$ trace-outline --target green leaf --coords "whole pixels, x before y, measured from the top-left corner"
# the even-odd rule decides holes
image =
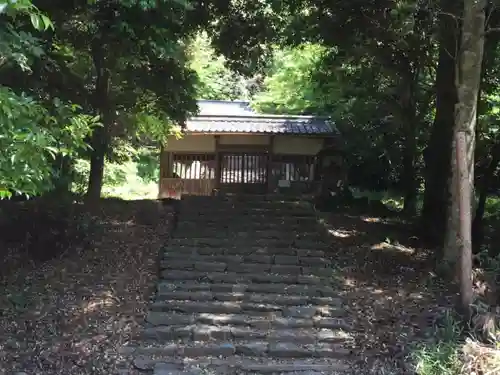
[[[40,16],[42,22],[44,26],[44,30],[48,30],[49,28],[54,29],[54,27],[51,21],[47,16],[43,15]]]
[[[10,198],[12,195],[13,194],[9,191],[3,188],[0,188],[0,199]]]
[[[58,149],[54,147],[50,146],[45,147],[45,148],[55,159],[56,154],[58,153]]]
[[[32,24],[35,29],[40,31],[43,30],[43,22],[41,18],[40,18],[38,14],[33,13],[31,14],[30,15],[30,19]]]

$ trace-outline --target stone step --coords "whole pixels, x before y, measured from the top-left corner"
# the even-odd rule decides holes
[[[199,216],[203,217],[220,216],[236,216],[240,217],[251,216],[265,216],[269,218],[282,217],[316,217],[316,212],[310,208],[286,207],[251,208],[247,207],[220,207],[208,208],[198,207],[188,208],[180,206],[180,217],[194,217]]]
[[[298,239],[307,239],[311,240],[314,239],[321,240],[322,236],[319,231],[309,231],[303,232],[299,230],[291,230],[287,229],[277,230],[251,230],[240,228],[242,229],[237,230],[229,228],[218,229],[208,228],[209,229],[201,228],[196,229],[192,228],[179,230],[178,227],[173,234],[173,238],[186,238],[192,236],[206,238],[210,237],[240,239],[251,239],[255,238],[264,239],[275,239],[284,240],[292,237]]]
[[[226,198],[221,198],[203,199],[195,200],[183,199],[180,203],[186,206],[193,207],[203,207],[226,206],[231,205],[241,207],[263,207],[284,206],[299,207],[310,206],[314,203],[312,199],[304,199],[288,197],[281,197],[275,200],[265,199],[266,200],[258,199],[252,199],[251,197],[239,198]]]
[[[228,229],[242,231],[256,231],[260,230],[264,231],[269,230],[284,230],[293,232],[306,231],[316,231],[318,227],[318,223],[316,221],[312,221],[300,223],[289,222],[269,221],[253,221],[227,220],[227,219],[220,222],[213,222],[209,223],[205,222],[201,223],[200,220],[193,221],[185,220],[187,221],[180,220],[176,228],[176,231],[188,231],[199,230],[214,231]]]
[[[194,324],[187,326],[158,326],[146,328],[141,332],[141,337],[148,342],[164,343],[167,341],[198,342],[227,342],[248,341],[258,340],[270,343],[282,343],[315,344],[326,343],[339,344],[346,343],[352,336],[339,330],[327,329],[305,328],[286,328],[269,330],[250,327],[229,325],[220,326],[201,324]]]
[[[178,219],[180,223],[189,222],[199,226],[210,225],[214,225],[220,228],[224,228],[225,225],[232,225],[236,224],[243,225],[249,225],[255,222],[269,223],[272,225],[278,224],[285,225],[301,225],[314,224],[318,222],[318,218],[314,216],[300,217],[291,217],[287,216],[281,217],[269,217],[265,215],[244,216],[222,215],[218,215],[214,216],[210,215],[200,216],[201,215],[191,216],[184,216],[180,212]]]
[[[205,206],[211,206],[220,204],[251,205],[259,206],[274,205],[291,205],[310,204],[312,198],[281,195],[280,196],[272,195],[245,195],[231,196],[225,195],[227,196],[204,197],[200,196],[196,197],[183,197],[181,203],[186,205]]]
[[[242,213],[244,214],[250,212],[270,213],[274,211],[279,212],[287,212],[306,213],[308,214],[315,211],[314,207],[309,204],[283,203],[279,203],[271,204],[273,203],[261,204],[248,204],[225,202],[223,203],[204,205],[190,205],[182,204],[179,206],[182,211],[192,213],[202,212],[206,213],[231,211],[235,213]]]
[[[225,358],[213,358],[217,356],[202,357],[175,357],[159,350],[142,348],[137,350],[134,366],[141,371],[154,370],[154,375],[185,375],[190,374],[194,375],[211,374],[217,375],[242,374],[264,374],[317,375],[321,373],[333,375],[348,371],[351,367],[348,358],[324,358],[324,356],[317,356],[320,358],[268,358],[232,355]],[[228,345],[228,353],[233,349]],[[254,346],[258,348],[257,342]]]
[[[156,311],[149,311],[145,321],[152,326],[186,326],[200,324],[215,326],[227,325],[240,326],[265,330],[275,329],[296,328],[337,329],[335,330],[353,331],[352,323],[346,318],[337,318],[318,316],[314,316],[310,318],[283,317],[243,314],[199,313],[187,314]]]
[[[329,248],[328,244],[321,242],[319,238],[316,241],[308,239],[297,239],[292,236],[288,239],[271,239],[249,238],[225,238],[205,237],[171,238],[168,243],[172,247],[178,246],[203,247],[236,247],[258,245],[269,247],[277,247],[323,250]]]
[[[181,211],[177,216],[180,221],[191,221],[209,223],[220,223],[229,220],[239,219],[242,222],[248,222],[256,220],[262,220],[287,224],[310,222],[316,222],[317,218],[315,214],[308,214],[296,215],[292,213],[281,213],[273,215],[262,213],[251,212],[247,214],[236,213],[232,214],[229,210],[222,211],[224,212],[209,214],[211,213],[203,214],[187,214]]]
[[[161,279],[167,281],[194,281],[218,283],[229,283],[233,284],[244,283],[263,283],[300,284],[317,284],[327,285],[333,281],[327,277],[323,277],[316,275],[290,275],[263,273],[251,273],[229,272],[210,272],[196,271],[174,270],[165,270],[161,272]]]
[[[307,267],[332,267],[332,262],[329,258],[315,256],[281,255],[266,255],[262,254],[244,255],[200,255],[196,253],[184,253],[170,252],[163,255],[162,262],[177,263],[181,268],[184,264],[187,270],[189,268],[197,269],[196,263],[201,263],[203,264],[211,262],[217,263],[222,262],[226,264],[241,264],[245,263],[277,265],[293,265]],[[170,266],[166,265],[165,268],[173,268]]]
[[[211,261],[205,262],[193,260],[194,261],[184,260],[165,260],[160,263],[160,269],[165,270],[185,270],[189,271],[216,272],[226,272],[253,273],[264,272],[274,274],[297,275],[312,275],[324,277],[333,277],[333,270],[330,268],[320,267],[322,268],[297,265],[290,265],[263,263],[254,263],[244,262],[240,263],[232,262],[219,262]]]
[[[309,297],[339,297],[339,293],[332,287],[327,285],[318,285],[302,284],[302,285],[278,283],[243,284],[219,283],[221,284],[213,283],[185,282],[174,283],[170,282],[159,282],[157,289],[157,293],[162,294],[175,291],[190,292],[237,293],[268,293],[283,294],[291,296],[297,296],[305,295]]]
[[[282,248],[268,248],[261,246],[222,247],[177,246],[173,246],[169,243],[164,249],[165,258],[179,257],[218,256],[242,256],[247,258],[245,259],[254,259],[253,262],[258,262],[258,259],[264,259],[260,262],[267,262],[268,257],[284,256],[285,257],[326,257],[326,252],[322,250],[291,248],[284,247]]]
[[[312,318],[316,316],[333,317],[340,317],[345,316],[345,311],[340,306],[318,305],[296,306],[285,306],[272,303],[239,302],[223,301],[197,301],[183,300],[185,301],[163,299],[155,301],[151,306],[151,311],[164,312],[173,312],[189,314],[194,313],[229,314],[260,314],[264,316],[268,316],[306,318]]]
[[[186,343],[184,342],[180,343],[176,339],[165,341],[161,347],[158,347],[154,350],[138,349],[136,356],[160,356],[164,358],[186,357],[190,358],[217,357],[228,357],[236,355],[241,356],[266,357],[289,359],[294,358],[344,358],[351,353],[347,346],[340,343],[328,342],[288,341],[285,342],[272,340],[270,342],[263,340],[243,340],[212,342],[202,342],[202,341]]]
[[[164,300],[178,300],[207,301],[247,302],[266,304],[279,304],[283,306],[287,306],[317,304],[332,306],[341,306],[342,302],[339,298],[331,297],[320,297],[301,295],[288,295],[268,293],[257,293],[235,292],[225,293],[221,292],[201,291],[196,292],[190,291],[159,291],[156,300],[160,302]]]

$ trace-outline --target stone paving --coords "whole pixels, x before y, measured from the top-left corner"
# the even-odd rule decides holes
[[[348,372],[352,358],[350,349],[352,328],[343,308],[343,301],[336,291],[331,261],[328,257],[328,245],[324,243],[318,230],[315,212],[309,204],[258,196],[241,198],[199,197],[187,198],[181,202],[177,226],[162,256],[160,279],[154,301],[151,305],[139,346],[134,351],[134,365],[137,369],[157,375],[178,374],[342,374]]]

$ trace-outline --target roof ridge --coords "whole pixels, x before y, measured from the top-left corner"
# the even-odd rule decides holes
[[[257,114],[241,115],[237,114],[219,115],[210,114],[210,115],[204,114],[206,115],[200,115],[194,116],[189,118],[189,120],[196,120],[229,118],[228,119],[234,120],[238,119],[243,120],[266,119],[274,119],[278,120],[289,119],[295,119],[326,120],[331,120],[331,118],[327,116],[301,115],[284,115],[262,114]]]

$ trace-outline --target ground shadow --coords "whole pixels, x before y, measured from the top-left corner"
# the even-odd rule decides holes
[[[412,224],[393,214],[360,213],[360,210],[352,210],[345,208],[333,213],[321,213],[321,226],[330,244],[330,255],[336,262],[335,277],[348,303],[348,307],[358,333],[357,345],[365,355],[366,362],[360,366],[371,367],[375,373],[413,374],[408,356],[414,346],[423,341],[428,340],[435,327],[440,324],[445,311],[453,304],[454,296],[449,287],[442,282],[434,273],[434,264],[433,249],[426,248],[423,244],[413,233]],[[389,370],[385,367],[391,367],[393,372],[380,372]]]
[[[13,232],[8,239],[2,238],[2,261],[0,265],[0,282],[4,292],[0,298],[0,373],[14,373],[19,372],[48,374],[114,373],[124,360],[119,351],[141,327],[149,300],[153,292],[158,272],[158,249],[164,246],[171,216],[168,210],[159,210],[159,203],[154,201],[124,201],[116,199],[103,199],[90,207],[74,201],[68,206],[38,202],[4,204],[2,213],[11,219],[2,222],[11,227],[1,227],[1,234],[7,229]],[[56,250],[50,248],[46,246],[57,246]]]

